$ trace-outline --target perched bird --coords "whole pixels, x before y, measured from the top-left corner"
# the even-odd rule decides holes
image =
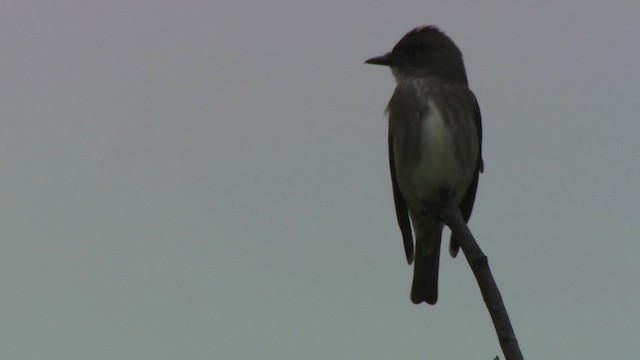
[[[405,35],[388,54],[369,59],[364,63],[389,66],[395,78],[397,85],[386,110],[389,118],[389,135],[388,140],[390,169],[397,219],[402,235],[408,264],[415,260],[411,299],[413,303],[426,302],[433,305],[437,302],[439,260],[443,223],[425,209],[436,209],[452,199],[458,204],[465,221],[469,220],[475,199],[479,173],[483,171],[483,161],[481,155],[482,132],[480,111],[475,96],[469,88],[461,52],[451,39],[434,25],[415,28]],[[455,257],[460,246],[453,235],[450,241],[450,254]],[[414,251],[412,228],[416,238]]]

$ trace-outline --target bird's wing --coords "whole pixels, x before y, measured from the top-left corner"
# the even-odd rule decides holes
[[[397,182],[393,148],[393,138],[390,130],[388,140],[390,169],[393,191],[397,220],[402,234],[406,256],[408,264],[412,264],[414,257],[414,250],[412,233],[408,213],[408,209],[406,201],[401,193]]]
[[[473,111],[474,109],[473,118],[478,135],[478,157],[473,178],[465,193],[465,194],[461,201],[459,206],[465,222],[469,221],[475,200],[478,182],[479,174],[484,171],[484,163],[481,155],[482,145],[482,134],[481,115],[478,103],[473,93],[469,90],[467,90],[468,94],[467,97],[472,101]],[[459,245],[452,233],[449,250],[451,256],[455,257],[457,254],[459,249]]]

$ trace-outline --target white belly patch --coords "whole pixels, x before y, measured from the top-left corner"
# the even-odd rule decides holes
[[[439,192],[444,186],[456,192],[456,201],[460,201],[471,180],[474,168],[465,168],[456,155],[456,135],[463,136],[465,134],[455,134],[452,128],[446,124],[441,113],[435,103],[429,102],[430,111],[422,123],[419,145],[420,149],[420,160],[416,163],[411,175],[411,192],[421,200],[439,201]],[[477,144],[469,144],[470,149],[477,148]],[[477,141],[476,135],[470,137]]]

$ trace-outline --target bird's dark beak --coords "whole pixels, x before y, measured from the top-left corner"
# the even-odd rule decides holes
[[[365,64],[371,64],[387,66],[391,66],[395,65],[395,59],[391,56],[390,52],[386,54],[381,56],[371,58],[365,61]]]

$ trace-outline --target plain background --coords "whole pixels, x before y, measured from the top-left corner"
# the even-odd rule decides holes
[[[463,51],[471,86],[478,97],[483,114],[485,167],[470,227],[490,260],[526,359],[631,359],[640,353],[639,177],[640,3],[629,1],[213,1],[2,1],[0,10],[0,357],[6,359],[490,359],[502,352],[466,260],[442,254],[439,304],[414,306],[409,300],[412,269],[406,263],[394,212],[387,162],[385,106],[395,86],[388,69],[362,64],[365,59],[389,51],[400,37],[417,25],[436,24],[454,39]]]

